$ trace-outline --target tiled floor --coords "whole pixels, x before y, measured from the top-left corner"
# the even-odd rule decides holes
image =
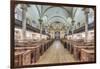
[[[36,64],[44,64],[57,63],[65,63],[72,62],[76,62],[75,59],[74,59],[72,54],[71,54],[65,49],[64,48],[61,42],[57,40],[58,41],[54,41],[54,42],[46,52],[41,56],[39,60]]]

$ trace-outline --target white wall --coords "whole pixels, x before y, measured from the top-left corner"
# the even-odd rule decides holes
[[[79,33],[73,34],[73,39],[72,36],[72,35],[67,36],[69,40],[71,36],[72,39],[74,40],[81,39],[85,40],[85,32],[83,32]],[[94,39],[94,30],[90,30],[89,29],[88,34],[87,40],[90,41]]]
[[[40,40],[40,34],[38,33],[27,30],[26,33],[26,39],[29,40],[36,40],[36,41]],[[16,37],[20,36],[20,38],[17,38],[17,40],[22,40],[23,35],[22,34],[22,29],[18,28],[15,28],[15,31],[18,31],[19,31],[19,34],[16,34],[16,32],[15,33],[15,40],[16,38]],[[48,36],[46,35],[42,35],[42,39],[46,40]]]

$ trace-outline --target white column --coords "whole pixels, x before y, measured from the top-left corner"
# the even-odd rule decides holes
[[[85,26],[85,40],[83,41],[87,42],[88,36],[88,17],[89,9],[87,8],[82,9],[84,10],[85,15],[86,19]]]
[[[40,25],[40,41],[42,38],[42,19],[39,19]]]
[[[67,33],[67,38],[68,40],[69,28],[68,26]]]
[[[74,29],[74,24],[75,22],[72,18],[72,37],[73,39]]]
[[[22,4],[21,8],[22,6],[22,39],[25,40],[26,38],[26,15],[27,9],[27,5],[23,4]]]

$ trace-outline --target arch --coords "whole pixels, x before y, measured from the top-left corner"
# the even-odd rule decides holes
[[[47,9],[45,9],[45,11],[43,12],[42,16],[49,10],[56,7],[55,7],[52,6],[47,8]],[[64,7],[58,7],[58,8],[60,8],[64,10],[68,13],[69,16],[72,14],[65,8]],[[56,8],[57,8],[57,7]]]
[[[54,16],[50,18],[49,18],[47,22],[48,24],[50,20],[56,17],[60,17],[59,18],[64,20],[66,24],[67,22],[63,17],[59,16]]]
[[[62,24],[65,28],[65,24],[63,23]],[[50,23],[50,25],[54,24],[52,23],[54,22]],[[59,24],[61,24],[60,22]],[[67,27],[67,26],[66,25],[66,27]]]
[[[68,22],[62,17],[60,16],[54,16],[52,17],[49,19],[48,18],[48,22],[47,22],[48,24],[50,20],[56,17],[60,17],[59,18],[64,20],[66,22],[64,23],[62,23],[64,27],[65,26],[68,27],[66,26],[68,25],[64,24]],[[53,23],[49,24],[50,25]]]
[[[37,10],[40,17],[40,13],[41,14],[39,9],[37,5],[34,6],[38,9]]]
[[[77,12],[77,8],[76,8],[73,14],[73,17],[75,17],[75,13]]]

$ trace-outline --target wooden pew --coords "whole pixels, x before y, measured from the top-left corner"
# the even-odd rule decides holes
[[[94,46],[94,42],[89,42],[85,43],[83,39],[81,39],[77,40],[73,41],[75,40],[67,40],[66,44],[67,46],[68,51],[72,54],[73,54],[74,46]]]
[[[30,65],[31,63],[31,51],[29,50],[25,50],[21,51],[15,51],[15,55],[14,53],[15,56],[14,65],[16,67],[24,65]]]
[[[95,53],[94,49],[81,49],[81,62],[94,62],[95,60]]]
[[[35,63],[39,58],[40,57],[40,44],[35,44],[35,45],[34,44],[32,45],[32,44],[26,45],[25,44],[23,45],[23,44],[20,45],[19,43],[17,47],[15,47],[15,50],[19,50],[20,51],[20,50],[31,50],[33,52],[31,53],[31,59],[33,60],[30,62]],[[33,61],[33,62],[32,61]]]
[[[85,50],[90,49],[94,49],[93,50],[95,49],[94,41],[85,43],[83,39],[75,40],[76,41],[72,40],[67,40],[64,39],[60,41],[64,44],[64,48],[66,48],[70,53],[74,55],[75,59],[80,61],[84,61],[81,56],[81,49],[87,49]],[[84,52],[83,50],[82,54]],[[85,54],[87,54],[86,52]],[[90,51],[91,50],[89,50],[89,51]]]
[[[64,48],[66,48],[67,50],[68,44],[67,46],[68,40],[64,39],[61,40],[61,41],[64,46]]]
[[[69,51],[72,55],[74,51],[73,52],[74,48],[74,46],[83,46],[85,44],[83,40],[81,39],[77,40],[70,40],[69,42],[69,46],[68,44],[69,48]]]
[[[74,46],[74,53],[73,51],[75,59],[80,60],[81,60],[80,55],[81,57],[81,49],[88,49],[86,48],[90,49],[88,48],[92,49],[90,48],[94,49],[94,46]]]
[[[41,54],[42,54],[49,48],[52,43],[52,40],[48,40],[46,41],[41,41]]]
[[[66,48],[72,55],[73,53],[73,49],[75,45],[84,45],[84,43],[80,41],[67,40],[62,40],[63,45],[64,43],[64,48]]]
[[[52,40],[48,40],[46,41],[37,42],[33,43],[35,42],[24,41],[26,42],[22,41],[24,42],[15,43],[15,54],[17,50],[18,51],[22,51],[29,50],[31,51],[30,55],[31,53],[30,59],[31,57],[31,64],[33,64],[37,62],[39,60],[40,56],[41,55],[49,48],[51,43],[52,43]],[[20,65],[22,65],[21,63]],[[23,53],[22,54],[23,56]],[[15,57],[15,59],[16,59],[16,58]],[[28,61],[28,60],[27,59],[27,61]],[[23,61],[22,60],[22,62],[23,62]],[[24,63],[24,65],[25,65],[25,64]]]

